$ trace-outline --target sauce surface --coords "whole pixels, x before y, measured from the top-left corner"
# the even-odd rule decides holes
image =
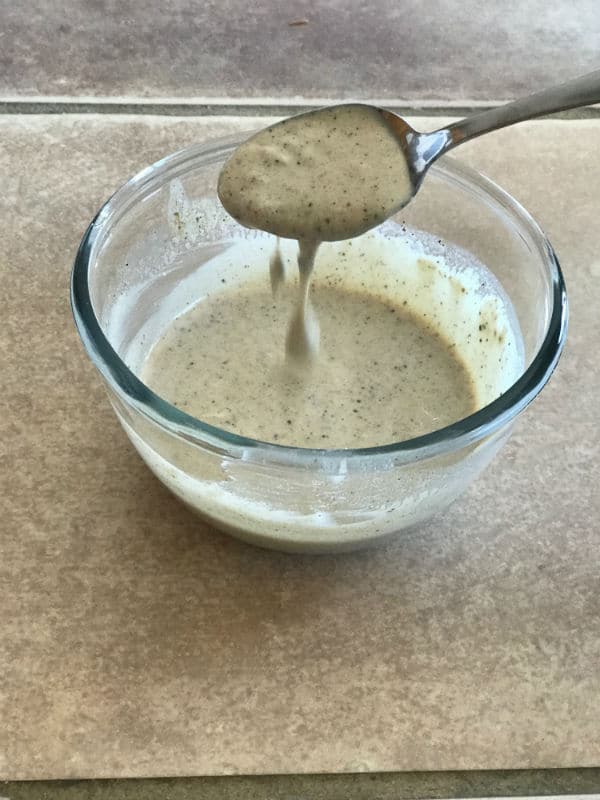
[[[354,237],[381,223],[411,199],[412,185],[406,159],[394,131],[380,111],[367,105],[350,104],[326,108],[289,118],[256,134],[237,148],[225,164],[219,176],[218,193],[222,204],[233,217],[246,227],[257,228],[285,238],[332,241]]]
[[[475,411],[475,388],[466,367],[446,340],[403,307],[394,305],[371,293],[350,291],[325,283],[315,285],[313,303],[321,321],[321,353],[307,372],[292,369],[282,359],[281,336],[295,303],[297,286],[284,286],[275,300],[266,281],[230,288],[209,296],[171,323],[151,351],[144,366],[143,379],[155,392],[190,414],[206,422],[244,436],[285,445],[321,448],[357,448],[387,444],[410,438],[449,424]]]

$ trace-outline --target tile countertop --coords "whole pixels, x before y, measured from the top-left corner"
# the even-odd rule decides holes
[[[203,3],[180,0],[150,4],[145,0],[128,0],[123,4],[98,0],[48,0],[24,3],[0,0],[2,27],[0,61],[0,99],[4,96],[107,96],[112,97],[246,99],[265,97],[280,99],[341,97],[398,99],[405,103],[426,100],[433,102],[510,99],[597,68],[600,25],[597,0],[571,0],[479,3],[449,0],[424,3],[416,0],[342,0],[281,2],[277,0],[225,0]]]
[[[159,156],[206,136],[253,126],[252,120],[48,115],[0,118],[0,265],[4,310],[0,341],[2,385],[0,427],[0,779],[15,779],[249,773],[480,769],[600,765],[600,432],[597,424],[600,375],[596,358],[600,348],[598,221],[600,202],[600,121],[533,122],[469,144],[459,155],[499,181],[537,217],[558,250],[570,292],[572,321],[568,345],[556,375],[522,420],[508,446],[476,485],[445,514],[382,550],[337,557],[286,556],[247,547],[204,526],[158,484],[131,449],[77,340],[68,305],[68,274],[80,235],[99,204],[126,176]]]

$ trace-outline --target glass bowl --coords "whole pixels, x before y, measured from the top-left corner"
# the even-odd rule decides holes
[[[75,321],[84,346],[105,383],[111,403],[127,435],[148,466],[171,491],[213,525],[253,544],[287,551],[322,552],[351,550],[378,543],[442,511],[478,476],[507,439],[517,417],[548,381],[561,353],[567,330],[567,304],[564,282],[553,249],[535,221],[515,200],[485,177],[446,157],[433,166],[416,198],[396,218],[403,228],[486,265],[510,301],[522,343],[522,369],[502,394],[475,413],[447,427],[413,439],[366,449],[333,450],[296,448],[253,440],[204,423],[157,396],[140,380],[140,343],[157,339],[159,320],[177,312],[169,308],[174,290],[202,268],[202,264],[249,234],[223,212],[215,194],[220,165],[245,137],[239,135],[195,145],[156,162],[123,185],[102,208],[85,233],[73,267],[71,295]]]

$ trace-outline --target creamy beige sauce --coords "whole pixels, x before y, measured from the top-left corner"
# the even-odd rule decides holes
[[[172,322],[152,350],[144,366],[143,379],[155,392],[190,414],[206,422],[241,435],[280,444],[322,448],[350,448],[376,446],[410,438],[449,424],[475,411],[475,388],[466,368],[449,342],[403,307],[370,293],[342,290],[335,281],[315,284],[313,303],[321,321],[321,353],[308,373],[288,368],[282,357],[281,340],[286,321],[295,304],[297,286],[283,286],[275,300],[265,280],[216,292]]]
[[[319,348],[320,332],[318,318],[313,310],[310,299],[311,280],[317,250],[320,242],[307,239],[300,239],[297,259],[299,274],[299,290],[294,309],[289,322],[285,345],[288,358],[290,365],[310,366],[315,362]]]
[[[222,168],[218,183],[218,194],[226,210],[244,226],[263,230],[285,238],[333,241],[354,237],[381,223],[411,199],[412,184],[407,163],[398,139],[386,117],[378,109],[365,105],[351,104],[323,109],[289,118],[256,134],[237,148]]]
[[[285,275],[284,266],[279,238],[277,238],[275,248],[271,256],[269,267],[271,287],[272,293],[274,297],[276,296],[285,279]]]
[[[123,288],[124,303],[106,324],[111,341],[131,341],[124,353],[129,367],[165,397],[202,420],[275,442],[326,447],[341,444],[390,443],[413,432],[430,430],[495,400],[515,382],[524,369],[523,343],[513,308],[491,273],[470,254],[427,235],[392,224],[354,240],[322,245],[316,265],[312,300],[322,319],[320,356],[301,382],[302,369],[283,379],[285,323],[296,303],[295,242],[281,240],[282,270],[288,278],[276,298],[272,298],[267,264],[274,244],[268,235],[244,236],[216,253],[211,245],[194,253],[196,267],[183,276],[171,271],[171,284],[148,287],[153,312],[138,330],[135,310],[140,306],[139,284]],[[405,464],[394,455],[338,459],[326,453],[301,464],[294,454],[280,453],[285,466],[251,447],[218,446],[219,437],[205,446],[194,445],[194,437],[174,436],[141,417],[134,425],[123,419],[124,428],[150,467],[174,493],[213,524],[255,544],[291,551],[314,552],[349,550],[380,541],[446,507],[489,460],[499,443],[463,448],[453,454]]]
[[[319,325],[310,307],[310,280],[315,257],[320,241],[341,240],[356,236],[379,224],[410,200],[413,192],[409,169],[398,139],[385,115],[378,109],[362,104],[348,104],[319,110],[287,119],[260,132],[238,147],[222,169],[218,183],[219,197],[229,213],[247,227],[260,229],[282,237],[297,239],[299,243],[298,263],[300,276],[299,296],[287,330],[286,351],[289,361],[308,366],[318,353]],[[273,291],[277,291],[282,279],[278,247],[271,259],[270,270]]]
[[[285,285],[285,269],[279,238],[269,264],[270,290],[266,281],[249,281],[212,293],[171,323],[149,354],[142,377],[155,392],[200,420],[244,436],[287,445],[323,448],[362,448],[405,440],[451,424],[476,410],[476,392],[469,373],[452,345],[408,308],[372,292],[343,289],[337,281],[310,283],[320,242],[352,238],[379,224],[410,199],[413,190],[404,154],[388,121],[378,110],[361,104],[326,109],[290,119],[257,134],[235,151],[220,173],[218,191],[225,208],[243,224],[298,242],[296,285]],[[283,359],[282,338],[286,323],[285,355]]]

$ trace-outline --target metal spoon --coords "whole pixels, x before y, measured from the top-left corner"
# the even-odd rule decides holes
[[[600,102],[600,69],[569,81],[499,107],[476,113],[441,129],[428,133],[417,132],[401,117],[389,111],[379,109],[397,135],[406,157],[412,181],[413,196],[418,190],[429,167],[442,155],[457,146],[476,137],[519,122],[552,113]]]
[[[443,154],[460,144],[488,132],[537,116],[600,101],[600,75],[598,71],[498,108],[478,113],[431,133],[417,132],[401,117],[387,110],[366,104],[352,104],[327,107],[286,119],[255,134],[236,149],[221,170],[217,189],[223,206],[233,217],[247,227],[261,229],[281,237],[317,241],[335,241],[357,236],[382,222],[407,204],[417,192],[430,165]]]

